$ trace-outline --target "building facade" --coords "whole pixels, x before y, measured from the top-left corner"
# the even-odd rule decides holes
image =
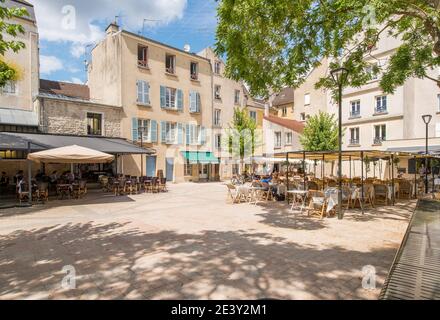
[[[192,53],[177,49],[120,29],[117,25],[111,24],[106,31],[106,37],[91,51],[92,58],[89,68],[89,85],[92,100],[121,107],[123,111],[121,130],[123,137],[156,150],[156,155],[145,158],[128,156],[123,159],[129,174],[136,175],[156,176],[158,172],[164,174],[169,181],[177,182],[190,181],[206,181],[218,179],[219,167],[211,151],[211,140],[207,137],[212,121],[212,76],[210,60]]]
[[[26,9],[29,15],[24,17],[16,17],[8,22],[22,25],[24,29],[24,34],[18,34],[15,39],[24,43],[26,47],[15,53],[9,49],[4,56],[0,58],[15,68],[18,72],[18,80],[8,82],[6,86],[0,89],[0,131],[36,132],[38,125],[38,118],[36,112],[34,112],[34,102],[38,94],[39,86],[39,49],[38,45],[39,41],[37,24],[33,5],[25,1],[7,0],[0,5],[11,8],[16,7]],[[5,34],[3,36],[5,40],[10,40],[10,36]]]

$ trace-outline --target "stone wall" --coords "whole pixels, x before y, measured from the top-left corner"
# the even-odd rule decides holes
[[[116,107],[98,105],[80,101],[72,101],[44,98],[40,98],[39,104],[40,114],[40,120],[41,130],[46,133],[60,134],[87,135],[87,113],[89,112],[102,114],[103,120],[103,130],[102,135],[108,137],[121,137],[121,130],[122,110]]]

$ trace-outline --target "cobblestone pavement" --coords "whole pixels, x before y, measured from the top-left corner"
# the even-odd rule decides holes
[[[220,183],[212,184],[182,184],[170,186],[170,192],[165,194],[145,194],[123,197],[95,193],[82,200],[52,201],[48,204],[27,208],[0,210],[0,299],[261,299],[265,298],[286,299],[376,299],[415,207],[415,201],[398,204],[394,207],[383,207],[362,215],[359,211],[347,212],[343,222],[333,218],[321,220],[290,212],[285,203],[273,203],[257,205],[247,204],[232,205],[226,202],[226,187]],[[372,265],[376,271],[376,289],[367,290],[362,288],[363,273],[362,267]],[[74,283],[65,277],[75,270]],[[65,284],[76,285],[72,290]]]

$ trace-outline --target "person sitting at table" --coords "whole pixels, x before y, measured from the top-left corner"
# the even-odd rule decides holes
[[[0,179],[0,189],[2,189],[2,190],[7,188],[9,184],[9,178],[6,173],[7,172],[2,172]]]
[[[44,174],[40,171],[42,170],[37,170],[37,174],[35,176],[35,180],[38,181],[42,181],[44,177]]]
[[[14,183],[16,184],[23,178],[24,174],[23,170],[19,170],[14,177]]]
[[[75,175],[70,171],[68,171],[65,176],[69,183],[73,183],[75,179]]]
[[[54,170],[50,176],[49,175],[50,183],[55,184],[56,184],[56,183],[58,179],[57,171],[55,169],[55,172]]]
[[[271,174],[269,177],[262,179],[261,178],[261,182],[265,183],[269,183],[268,184],[272,181],[273,178]]]

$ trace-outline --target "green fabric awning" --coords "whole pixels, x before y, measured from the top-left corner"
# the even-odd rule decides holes
[[[185,151],[187,152],[182,152],[183,156],[192,164],[198,164],[196,163],[207,164],[218,164],[220,163],[218,158],[214,156],[215,155],[211,152],[205,152]]]

